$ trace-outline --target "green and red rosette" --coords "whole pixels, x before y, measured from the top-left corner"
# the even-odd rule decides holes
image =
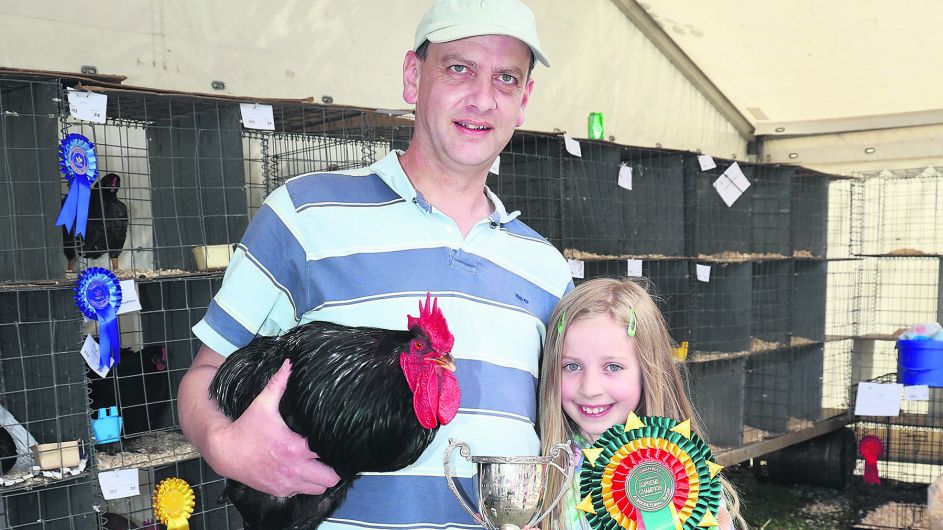
[[[638,530],[687,530],[716,527],[721,491],[719,472],[723,467],[715,463],[709,446],[697,434],[690,432],[690,420],[680,421],[664,417],[642,416],[630,413],[625,425],[615,425],[607,431],[589,448],[583,450],[584,458],[581,470],[578,509],[584,512],[591,527],[596,530]]]

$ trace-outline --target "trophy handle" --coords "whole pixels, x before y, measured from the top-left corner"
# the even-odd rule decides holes
[[[444,475],[448,483],[449,488],[462,506],[476,522],[490,528],[490,525],[485,518],[479,516],[471,507],[459,491],[455,484],[451,475],[451,454],[456,448],[459,449],[460,456],[470,461],[471,455],[471,451],[468,444],[460,441],[453,441],[450,437],[449,444],[444,453],[443,461],[444,463]]]
[[[554,508],[562,499],[567,492],[572,486],[571,482],[574,471],[573,467],[573,456],[570,442],[560,443],[554,445],[547,456],[551,459],[551,466],[564,474],[564,479],[560,490],[554,499],[546,508],[543,514],[539,516],[536,520],[530,522],[528,526],[535,526],[541,522]],[[555,462],[558,456],[562,456],[564,461],[564,465],[562,469]]]

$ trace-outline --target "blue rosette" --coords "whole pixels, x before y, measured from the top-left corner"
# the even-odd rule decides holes
[[[72,133],[60,141],[59,150],[59,162],[60,170],[69,184],[70,188],[56,222],[56,226],[64,226],[70,233],[74,229],[75,234],[84,236],[87,223],[91,187],[97,177],[97,156],[92,142],[83,135]]]
[[[84,271],[77,280],[74,288],[75,294],[74,298],[78,309],[88,318],[99,322],[99,337],[100,351],[99,366],[100,370],[120,361],[120,341],[117,317],[116,313],[122,302],[122,293],[120,284],[116,276],[110,270],[94,267]]]

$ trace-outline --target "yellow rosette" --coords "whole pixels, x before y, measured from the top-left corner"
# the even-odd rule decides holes
[[[189,530],[188,520],[194,511],[195,501],[194,492],[187,482],[179,478],[174,477],[165,479],[158,484],[154,492],[153,509],[157,520],[168,527],[168,530]]]

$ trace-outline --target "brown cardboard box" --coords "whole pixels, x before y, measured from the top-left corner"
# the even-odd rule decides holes
[[[78,466],[80,462],[79,440],[63,442],[35,445],[31,448],[33,452],[36,464],[43,470],[57,470],[61,468],[68,468]]]

